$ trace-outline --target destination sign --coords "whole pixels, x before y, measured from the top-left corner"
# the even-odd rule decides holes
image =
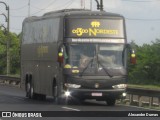
[[[100,38],[91,39],[87,38],[89,39],[79,38],[74,38],[70,39],[67,39],[67,42],[78,43],[125,43],[125,39],[98,39]]]
[[[65,20],[65,37],[74,37],[78,38],[85,37],[95,38],[98,37],[102,38],[111,37],[120,38],[124,38],[124,29],[123,20],[121,19],[76,19],[70,18]]]

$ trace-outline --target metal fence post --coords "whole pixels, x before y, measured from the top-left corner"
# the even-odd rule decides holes
[[[129,104],[131,105],[133,102],[133,95],[131,93],[129,96]]]
[[[151,109],[153,102],[153,97],[149,97],[149,106]]]

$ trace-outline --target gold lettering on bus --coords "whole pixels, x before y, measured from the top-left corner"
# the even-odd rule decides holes
[[[98,34],[101,35],[118,35],[119,33],[119,31],[118,30],[110,29],[97,29],[97,27],[99,27],[101,25],[100,22],[96,21],[95,21],[91,22],[91,24],[92,28],[82,29],[84,28],[77,28],[72,30],[72,33],[77,35],[78,36],[82,36],[84,34],[88,34],[90,36],[97,36]]]
[[[43,57],[45,53],[46,55],[48,52],[48,46],[38,46],[37,49],[38,57]]]
[[[112,35],[118,35],[118,30],[114,30],[102,29],[88,28],[89,29],[76,28],[78,29],[74,29],[73,28],[72,33],[77,35],[78,36],[82,36],[84,34],[89,34],[87,35],[91,36],[94,35],[92,36],[97,36],[97,34],[101,34],[101,35],[105,34]]]
[[[88,30],[87,29],[77,28],[78,29],[74,29],[73,28],[72,33],[77,34],[77,36],[81,36],[85,33],[88,33]]]

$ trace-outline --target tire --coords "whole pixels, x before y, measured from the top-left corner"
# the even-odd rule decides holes
[[[63,95],[62,90],[60,87],[59,90],[57,86],[57,96],[55,98],[56,103],[60,105],[64,105],[65,104],[66,105],[68,101],[67,100],[65,96]]]
[[[63,89],[61,86],[57,86],[57,90],[55,98],[56,103],[62,105],[67,103],[66,99],[63,95],[63,91],[62,93]]]
[[[26,84],[26,97],[30,98],[29,97],[29,95],[30,85],[28,81]]]
[[[57,85],[53,84],[52,87],[52,91],[53,101],[56,101],[57,93]]]
[[[110,106],[114,106],[116,102],[116,99],[114,98],[108,98],[106,101],[107,105]]]
[[[36,98],[36,94],[35,96],[33,85],[31,81],[29,82],[27,82],[26,87],[26,96],[31,99],[35,99]]]

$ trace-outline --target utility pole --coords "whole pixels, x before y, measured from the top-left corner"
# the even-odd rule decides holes
[[[94,0],[97,2],[97,10],[103,11],[103,0],[100,0],[100,4],[98,0]]]
[[[100,0],[100,11],[103,11],[103,0]]]
[[[85,0],[81,0],[81,9],[85,9]]]
[[[30,17],[30,0],[28,2],[28,17]]]
[[[7,67],[6,74],[9,75],[10,73],[10,49],[9,51],[10,45],[10,36],[9,35],[10,27],[9,22],[10,24],[9,11],[9,6],[6,6],[8,5],[4,2],[0,1],[0,3],[1,3],[5,5],[6,9],[8,12],[7,17],[5,14],[1,14],[4,15],[6,17],[7,27]]]
[[[90,9],[92,12],[92,0],[90,0]]]

